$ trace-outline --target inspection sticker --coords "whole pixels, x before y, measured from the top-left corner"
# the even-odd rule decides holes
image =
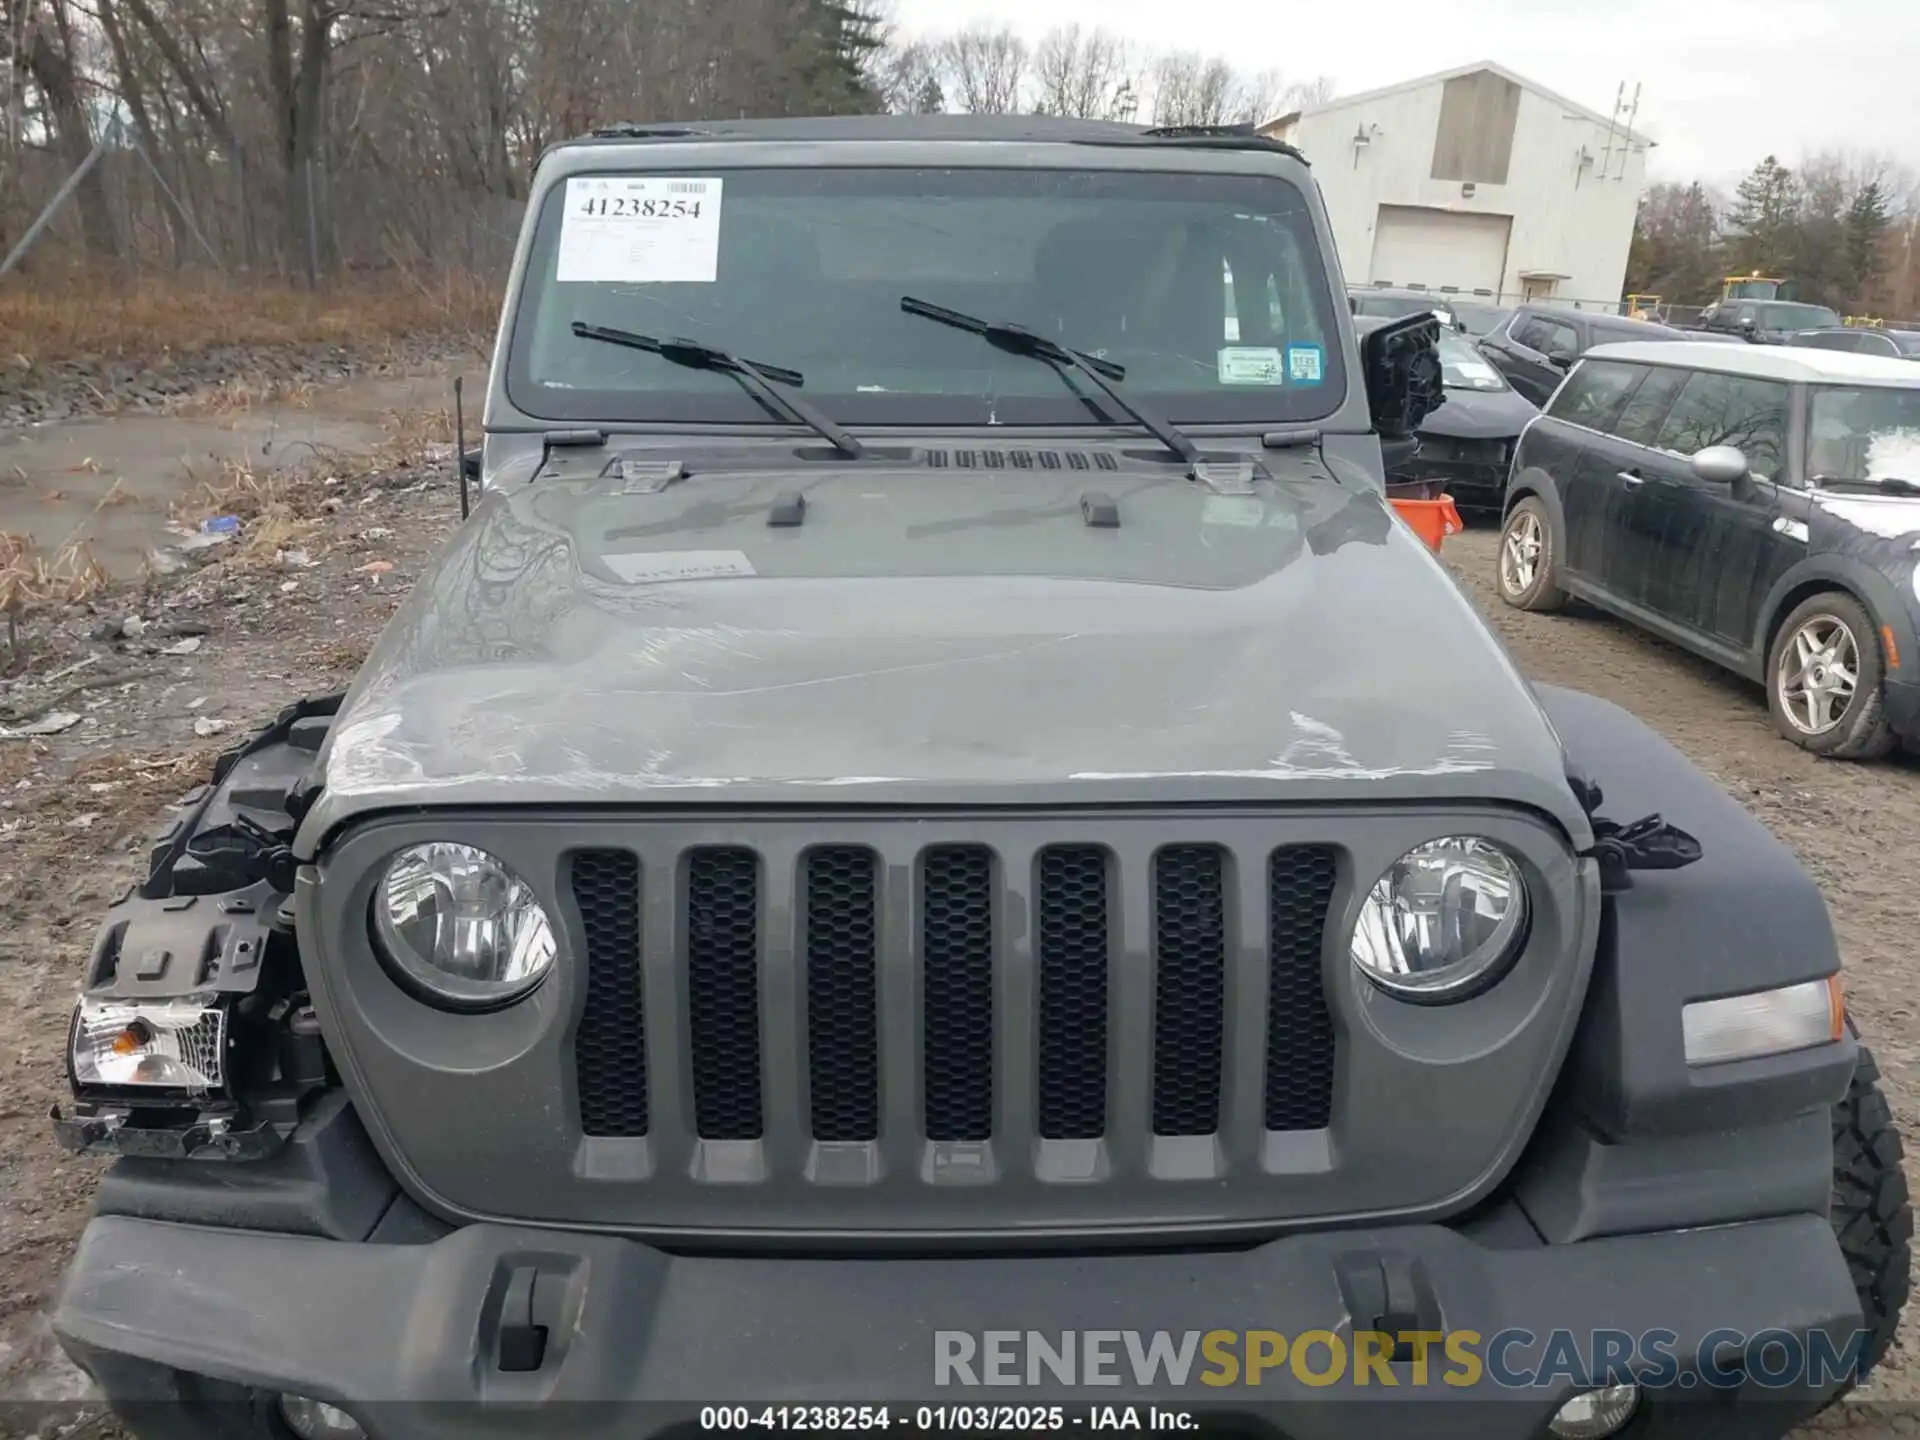
[[[602,176],[577,176],[567,181],[555,279],[563,283],[713,283],[717,278],[723,181],[718,178]]]
[[[1270,347],[1230,346],[1218,351],[1218,379],[1222,385],[1279,385],[1283,383],[1281,355],[1278,349]]]
[[[603,558],[608,567],[622,580],[628,583],[658,583],[693,580],[755,576],[757,572],[745,553],[738,551],[687,551],[647,552],[607,553]]]
[[[1320,384],[1323,379],[1323,348],[1317,345],[1307,344],[1289,345],[1286,354],[1286,376],[1289,381],[1298,384]]]

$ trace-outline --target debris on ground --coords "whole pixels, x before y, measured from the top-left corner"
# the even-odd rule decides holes
[[[78,724],[83,717],[74,712],[51,712],[26,725],[10,728],[0,728],[0,739],[18,739],[61,734]]]

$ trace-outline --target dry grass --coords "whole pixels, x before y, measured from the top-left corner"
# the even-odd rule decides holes
[[[222,345],[358,344],[412,334],[490,328],[498,316],[498,288],[490,278],[454,277],[429,285],[400,278],[354,281],[317,293],[271,281],[226,282],[184,278],[115,283],[90,274],[14,276],[0,283],[0,336],[5,336],[0,365],[21,357],[34,364],[81,357],[152,357]]]
[[[322,483],[309,474],[260,474],[244,461],[226,461],[218,478],[203,483],[169,507],[172,520],[191,527],[215,516],[234,516],[244,522],[237,546],[230,547],[228,562],[255,567],[275,561],[282,550],[301,547],[319,528],[318,520],[310,517],[315,513]]]
[[[317,390],[315,383],[308,379],[282,380],[263,375],[256,375],[232,380],[185,396],[171,406],[172,413],[189,417],[228,418],[236,420],[248,414],[258,406],[270,404],[304,410],[311,407]]]
[[[0,531],[0,612],[16,615],[29,606],[52,602],[79,603],[109,588],[110,578],[85,541],[66,544],[49,559],[40,553],[32,537],[23,534]]]

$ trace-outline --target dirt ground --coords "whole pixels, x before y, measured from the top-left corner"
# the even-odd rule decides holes
[[[0,733],[51,711],[80,717],[56,736],[0,740],[0,1071],[8,1080],[0,1107],[0,1398],[17,1434],[31,1417],[20,1401],[59,1402],[39,1420],[42,1436],[119,1433],[86,1406],[86,1383],[53,1346],[44,1313],[85,1216],[98,1165],[55,1148],[46,1112],[67,1096],[61,1055],[67,1017],[100,906],[134,877],[165,803],[198,782],[212,753],[298,695],[343,687],[384,621],[458,514],[441,421],[407,426],[371,475],[311,476],[289,501],[305,529],[274,535],[267,515],[206,556],[206,564],[157,588],[31,626],[32,655],[0,688]],[[1653,723],[1795,848],[1825,889],[1846,956],[1849,998],[1876,1053],[1906,1133],[1920,1136],[1920,1034],[1914,1023],[1920,905],[1920,764],[1910,759],[1864,766],[1816,762],[1775,735],[1758,691],[1614,622],[1590,615],[1531,616],[1501,606],[1492,587],[1494,535],[1482,529],[1448,540],[1445,555],[1528,675],[1611,698]],[[1911,1324],[1860,1404],[1845,1406],[1815,1428],[1861,1436],[1920,1435],[1920,1368]],[[89,639],[132,615],[143,621],[132,638]]]

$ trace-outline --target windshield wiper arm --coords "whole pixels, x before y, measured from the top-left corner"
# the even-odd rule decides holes
[[[1117,391],[1109,380],[1124,380],[1126,372],[1123,366],[1080,351],[1070,349],[1017,324],[987,321],[904,295],[901,302],[902,311],[983,336],[988,342],[1008,352],[1048,361],[1058,370],[1075,369],[1088,376],[1117,408],[1148,430],[1172,452],[1191,465],[1203,458],[1196,444],[1166,420]]]
[[[748,360],[700,342],[684,338],[662,339],[617,328],[594,325],[575,320],[570,328],[575,336],[656,354],[669,362],[689,368],[713,370],[731,374],[749,390],[781,412],[818,433],[849,458],[859,458],[866,453],[860,441],[808,403],[777,388],[775,383],[797,386],[805,382],[801,372]]]
[[[1875,488],[1885,493],[1905,495],[1920,495],[1920,484],[1900,477],[1864,478],[1815,475],[1812,483],[1818,488],[1849,487]]]

